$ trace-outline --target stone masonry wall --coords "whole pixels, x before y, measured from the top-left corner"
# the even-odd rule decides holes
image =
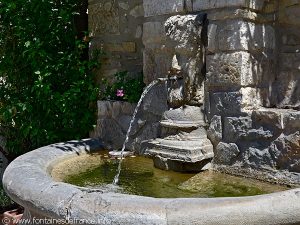
[[[214,161],[215,169],[231,173],[284,183],[300,183],[300,138],[299,134],[300,126],[300,112],[292,109],[279,109],[275,107],[290,107],[294,101],[299,101],[294,70],[297,68],[297,60],[291,60],[295,54],[287,56],[283,53],[288,46],[280,42],[281,39],[285,40],[285,35],[291,35],[293,31],[282,33],[284,28],[283,24],[289,21],[280,18],[281,8],[287,1],[265,1],[252,1],[252,5],[244,5],[250,1],[218,1],[201,1],[201,8],[206,7],[210,20],[208,35],[207,61],[206,102],[207,113],[210,124],[208,135],[214,145],[215,156]],[[292,82],[295,96],[290,95],[288,91]]]
[[[142,27],[144,15],[142,0],[89,0],[88,12],[89,16],[89,28],[91,40],[90,50],[99,49],[103,49],[106,55],[104,57],[102,68],[98,73],[98,78],[106,77],[107,78],[112,79],[114,73],[122,71],[128,71],[134,75],[135,74],[142,72],[142,51],[143,47],[142,42],[142,38],[143,29]]]
[[[100,1],[95,0],[90,1],[89,14],[93,37],[92,48],[101,45],[119,49],[111,54],[112,63],[105,66],[107,75],[126,66],[143,65],[144,79],[146,85],[158,77],[167,77],[168,73],[174,62],[174,53],[169,46],[164,25],[168,18],[174,15],[196,14],[203,11],[208,14],[209,23],[205,53],[206,58],[205,97],[205,109],[209,125],[208,136],[213,143],[215,156],[214,161],[215,169],[237,174],[285,183],[300,183],[300,118],[299,103],[300,99],[299,82],[299,68],[300,24],[298,16],[300,11],[299,0],[178,0],[143,0],[143,5],[136,0],[128,2],[124,5],[121,0],[116,3],[116,7],[111,8],[113,2],[106,0]],[[166,95],[165,88],[162,84],[151,93],[142,109],[139,132],[135,137],[131,149],[138,151],[140,145],[150,134],[151,138],[157,137],[160,132],[159,122],[161,115],[166,109]],[[130,23],[131,20],[120,22],[124,19],[122,13],[129,15],[134,7],[143,8],[144,17],[139,15],[134,22]],[[132,44],[127,44],[135,40],[136,51],[131,53]],[[131,34],[125,32],[126,22]],[[132,61],[129,55],[133,55],[138,58]],[[100,18],[100,12],[106,13],[104,18]],[[136,36],[132,40],[132,34],[142,34]],[[140,51],[143,45],[143,57]],[[130,68],[141,68],[134,66]]]
[[[276,99],[278,107],[285,108],[291,108],[300,109],[300,41],[300,1],[296,0],[287,0],[283,1],[279,1],[278,18],[278,42],[279,52],[278,63],[279,68],[275,83],[274,88],[277,92]]]

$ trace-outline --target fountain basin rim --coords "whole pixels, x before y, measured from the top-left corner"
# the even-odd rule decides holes
[[[3,186],[8,195],[16,202],[24,207],[27,211],[36,216],[60,219],[78,219],[95,221],[99,224],[179,224],[212,224],[212,221],[216,224],[300,224],[300,188],[287,191],[264,195],[248,197],[222,198],[186,198],[164,199],[113,193],[106,192],[102,190],[83,188],[60,182],[55,182],[49,174],[55,164],[70,157],[91,153],[102,148],[102,143],[94,139],[86,139],[79,141],[73,141],[46,146],[20,156],[7,167],[3,177]]]

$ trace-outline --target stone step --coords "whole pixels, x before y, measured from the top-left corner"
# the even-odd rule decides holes
[[[211,143],[208,139],[202,139],[186,141],[159,139],[155,139],[154,141],[150,141],[147,148],[146,153],[151,156],[158,156],[172,160],[175,160],[185,162],[190,162],[194,163],[205,159],[209,159],[213,157],[213,147]]]

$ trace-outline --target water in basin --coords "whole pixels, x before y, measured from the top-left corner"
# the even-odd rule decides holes
[[[274,185],[267,183],[260,182],[255,180],[237,177],[219,173],[208,171],[197,174],[189,173],[179,173],[171,171],[165,171],[153,167],[153,163],[151,159],[142,157],[127,157],[123,162],[119,185],[118,191],[124,193],[161,198],[197,197],[222,197],[245,196],[249,196],[275,192],[288,189],[284,186]],[[62,163],[62,165],[75,166],[77,169],[72,172],[66,172],[71,170],[67,168],[60,169],[65,173],[62,179],[65,182],[83,187],[98,188],[112,183],[118,166],[118,160],[108,158],[107,153],[103,153],[93,155],[88,158],[78,157],[75,162],[73,159],[72,163]],[[89,164],[93,166],[86,167]],[[81,170],[81,168],[86,168]]]

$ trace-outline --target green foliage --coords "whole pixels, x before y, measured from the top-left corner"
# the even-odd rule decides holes
[[[2,133],[7,139],[7,147],[11,154],[19,154],[50,143],[86,137],[91,129],[95,120],[96,101],[98,92],[91,70],[97,66],[97,60],[83,60],[83,54],[88,48],[87,38],[79,41],[76,37],[77,33],[74,23],[74,18],[78,13],[81,2],[80,0],[0,0],[0,83],[0,120]]]
[[[120,72],[115,74],[115,81],[111,84],[105,79],[102,80],[103,85],[104,85],[102,93],[102,100],[119,100],[123,101],[124,100],[133,103],[137,103],[139,100],[145,86],[143,82],[143,77],[142,73],[137,76],[137,78],[131,78],[128,73],[129,72],[123,71],[125,72]]]
[[[1,208],[2,209],[11,205],[14,203],[7,195],[4,190],[2,184],[2,182],[0,182],[0,208],[0,212],[2,211]]]

